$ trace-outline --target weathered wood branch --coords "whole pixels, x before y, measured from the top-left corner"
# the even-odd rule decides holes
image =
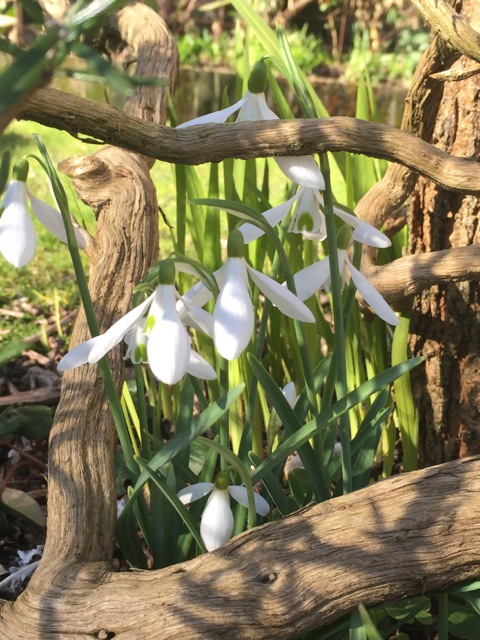
[[[57,572],[61,572],[74,558],[85,561],[108,561],[112,557],[116,516],[116,501],[113,456],[117,437],[97,367],[83,367],[64,374],[61,397],[50,438],[49,458],[48,535],[43,558],[32,579],[32,587],[45,591]],[[149,174],[149,165],[143,156],[123,149],[106,146],[90,157],[78,157],[63,162],[60,169],[72,178],[80,197],[92,207],[97,217],[97,233],[88,246],[91,268],[89,286],[101,329],[108,327],[130,308],[133,289],[158,256],[158,208],[156,191]],[[169,71],[173,81],[178,69],[178,58],[173,53],[175,45],[161,18],[141,3],[131,3],[117,16],[116,28],[127,41],[132,32],[138,34],[132,45],[142,60],[142,68],[149,76]],[[165,122],[166,111],[160,114],[158,103],[166,105],[167,87],[137,92],[137,100],[129,103],[128,108],[144,118]],[[114,379],[119,391],[123,380],[123,357],[118,349],[110,357]],[[72,346],[90,337],[83,311],[76,322],[72,338]],[[146,14],[150,17],[150,28],[145,28]]]
[[[443,0],[412,0],[413,3],[435,31],[441,34],[442,38],[451,44],[451,46],[462,54],[480,63],[480,35],[469,23],[467,19],[455,11],[453,7]]]
[[[424,53],[415,73],[405,101],[405,107],[401,126],[402,130],[426,141],[430,142],[438,111],[443,96],[444,84],[432,80],[432,74],[449,68],[460,56],[459,52],[449,47],[440,36],[436,36]],[[358,203],[356,207],[356,214],[374,226],[381,228],[391,214],[397,210],[403,204],[414,188],[418,175],[413,169],[400,164],[392,164],[388,168],[383,178],[370,189]],[[372,252],[367,250],[366,255],[373,259]]]
[[[412,135],[384,125],[345,117],[336,117],[313,120],[275,121],[217,125],[204,125],[178,130],[150,123],[123,113],[112,107],[48,88],[38,90],[28,104],[17,116],[22,119],[29,119],[54,128],[63,129],[74,135],[82,134],[167,162],[189,164],[199,164],[207,162],[218,162],[227,158],[244,158],[306,155],[331,151],[348,151],[386,159],[403,165],[431,179],[444,188],[463,193],[480,194],[480,164],[464,158],[453,157]]]
[[[40,592],[30,588],[15,604],[5,604],[0,625],[3,640],[25,640],[34,637],[48,640],[113,637],[118,640],[230,638],[256,640],[273,638],[293,640],[355,608],[360,603],[369,606],[395,599],[439,590],[456,582],[476,578],[480,572],[480,511],[474,507],[480,501],[480,458],[470,458],[389,479],[358,492],[305,509],[284,519],[239,536],[215,553],[159,571],[138,573],[113,573],[98,565],[71,565],[58,575],[48,591]],[[20,619],[25,632],[18,633]]]
[[[436,284],[459,281],[475,280],[480,278],[480,245],[468,245],[470,246],[449,249],[426,254],[407,255],[387,264],[375,268],[367,273],[369,280],[391,305],[400,306],[412,295],[418,294]]]

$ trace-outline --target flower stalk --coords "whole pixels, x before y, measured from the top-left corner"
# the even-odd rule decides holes
[[[340,273],[337,255],[337,233],[335,223],[329,163],[327,154],[320,154],[320,167],[325,180],[324,204],[327,234],[327,242],[331,284],[330,282],[332,300],[335,334],[334,360],[336,373],[336,383],[337,399],[343,398],[347,393],[347,379],[345,345],[345,331],[342,298],[342,277]],[[351,443],[351,439],[349,419],[347,413],[340,416],[340,437],[342,448],[342,470],[343,490],[344,494],[352,492]]]

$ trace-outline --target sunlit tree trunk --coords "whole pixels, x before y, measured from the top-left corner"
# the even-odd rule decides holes
[[[411,343],[414,353],[425,356],[425,367],[414,372],[414,391],[420,412],[420,464],[425,466],[480,452],[480,290],[478,281],[448,283],[425,290],[414,302],[411,329]],[[466,197],[442,189],[424,178],[419,178],[409,209],[410,249],[416,254],[480,243],[479,217],[480,213],[480,198],[471,196]],[[480,160],[480,74],[457,82],[447,82],[438,115],[432,141],[439,148],[451,154]],[[458,8],[475,25],[480,19],[480,3],[476,0],[464,0]],[[472,60],[462,56],[451,69],[460,70],[476,66]]]

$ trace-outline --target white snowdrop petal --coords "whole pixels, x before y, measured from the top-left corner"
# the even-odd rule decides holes
[[[257,99],[257,95],[247,92],[245,96],[245,103],[241,106],[236,122],[258,121],[263,119],[259,106],[259,103]]]
[[[254,326],[254,312],[248,288],[246,270],[246,264],[244,258],[228,258],[224,268],[224,283],[217,300],[213,314],[214,320],[214,339],[215,345],[220,355],[229,360],[237,358],[246,348],[250,341]]]
[[[149,367],[157,379],[167,384],[174,384],[180,381],[186,373],[189,364],[191,347],[190,339],[186,330],[176,312],[167,311],[158,318],[149,335],[147,345],[147,354]]]
[[[186,292],[182,296],[177,305],[177,310],[182,317],[186,313],[185,306],[185,300],[193,304],[197,307],[203,307],[213,296],[212,292],[204,285],[202,281],[199,281]],[[213,272],[218,282],[220,269],[218,272]]]
[[[262,214],[266,221],[273,227],[280,223],[287,215],[292,205],[299,197],[301,193],[297,193],[287,201],[265,211]],[[261,236],[264,233],[262,229],[251,223],[245,223],[240,226],[239,230],[243,235],[245,244],[247,244]]]
[[[300,156],[298,157],[276,157],[275,160],[282,171],[290,180],[296,184],[306,187],[321,190],[325,190],[325,184],[323,176],[318,166],[311,156]]]
[[[305,300],[312,296],[317,291],[324,288],[325,284],[330,278],[330,270],[328,258],[325,258],[301,270],[294,275],[294,279],[297,296],[300,300]]]
[[[124,341],[128,346],[125,357],[131,360],[132,363],[137,364],[146,361],[146,348],[148,337],[145,332],[146,318],[140,318],[135,324],[133,328],[124,336]]]
[[[334,207],[335,214],[354,229],[352,236],[353,239],[359,242],[378,248],[386,248],[391,246],[391,241],[386,235],[365,221],[355,216],[336,207]]]
[[[187,369],[187,373],[204,380],[213,380],[217,378],[216,372],[210,364],[201,356],[195,351],[191,348],[189,363]]]
[[[201,536],[208,551],[213,551],[224,545],[230,538],[232,534],[234,525],[234,520],[229,501],[229,494],[227,490],[219,490],[214,487],[202,515],[200,529]]]
[[[326,223],[324,213],[320,210],[319,205],[321,198],[318,190],[309,188],[302,187],[300,190],[300,197],[296,206],[293,218],[289,228],[289,232],[300,233],[307,239],[322,241],[326,236]],[[299,224],[302,220],[302,216],[305,212],[309,214],[311,219],[311,229],[309,230],[303,223],[301,228]]]
[[[345,258],[351,277],[356,287],[370,307],[376,312],[378,316],[386,322],[392,325],[398,325],[400,321],[394,312],[381,295],[370,283],[365,276],[358,271],[347,258]]]
[[[151,304],[153,300],[155,293],[154,293],[142,303],[129,312],[108,329],[105,333],[98,337],[99,339],[95,344],[89,356],[88,361],[91,364],[99,361],[106,353],[120,342],[126,334],[133,328],[136,323],[143,315]]]
[[[98,336],[88,340],[69,351],[60,361],[57,366],[57,369],[62,372],[67,371],[87,363],[91,352],[95,345],[101,340],[103,336]]]
[[[280,118],[268,107],[265,99],[265,95],[263,94],[257,94],[258,105],[262,120],[275,120]]]
[[[29,263],[35,256],[36,246],[36,235],[34,226],[27,209],[26,201],[16,200],[12,199],[1,215],[0,220],[0,251],[8,262],[9,262],[15,267],[22,267]]]
[[[45,202],[37,198],[29,191],[28,192],[31,203],[33,212],[39,221],[62,242],[67,244],[67,237],[63,219],[59,211]],[[86,248],[86,240],[85,238],[76,224],[72,222],[74,226],[74,231],[78,247],[84,251]]]
[[[179,317],[185,324],[195,329],[200,330],[207,334],[208,336],[213,338],[213,316],[203,309],[189,302],[186,298],[180,297],[180,301],[184,303],[185,307],[180,309]],[[179,307],[177,302],[177,313]]]
[[[2,200],[1,205],[5,210],[11,203],[20,203],[27,211],[27,187],[25,182],[17,180],[12,179],[9,183],[5,192]]]
[[[62,242],[67,243],[66,233],[62,217],[60,212],[41,200],[33,196],[31,192],[29,192],[29,196],[31,203],[33,212],[39,221]]]
[[[296,394],[295,385],[293,380],[283,387],[282,392],[289,404],[292,409],[295,407],[298,397]]]
[[[248,493],[246,488],[242,486],[235,485],[231,485],[227,488],[230,494],[238,503],[247,508],[248,508]],[[264,516],[268,514],[270,510],[270,506],[266,500],[258,493],[254,492],[254,498],[256,510],[257,514]]]
[[[224,123],[228,118],[231,115],[240,109],[246,101],[246,96],[244,96],[236,103],[222,110],[217,111],[204,115],[181,124],[176,127],[176,129],[180,129],[201,124],[218,123]]]
[[[210,493],[214,487],[214,484],[210,482],[202,482],[186,487],[178,492],[177,495],[183,504],[188,504],[199,499],[200,499]]]
[[[291,318],[305,322],[314,322],[315,320],[311,311],[299,298],[285,287],[271,278],[247,265],[248,271],[252,279],[259,288],[274,305],[283,313]]]

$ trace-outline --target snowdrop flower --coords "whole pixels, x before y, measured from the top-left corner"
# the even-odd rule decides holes
[[[60,212],[36,197],[28,189],[26,183],[29,167],[25,160],[15,166],[13,173],[14,177],[10,182],[7,188],[1,205],[4,209],[0,219],[0,251],[8,262],[17,267],[25,266],[34,258],[36,250],[36,234],[34,226],[28,211],[27,196],[30,200],[32,210],[37,219],[62,242],[67,243],[67,238],[64,223]],[[85,238],[77,227],[75,234],[79,248],[86,249],[86,244]]]
[[[230,496],[240,504],[248,508],[248,499],[246,487],[229,484],[228,472],[222,471],[217,475],[215,483],[203,482],[184,488],[177,494],[183,504],[189,504],[210,494],[209,498],[201,517],[200,533],[208,552],[213,551],[224,545],[231,537],[234,525],[234,520],[230,505]],[[270,507],[266,500],[257,493],[254,493],[255,505],[257,514],[264,516],[268,514]]]
[[[392,325],[399,325],[399,319],[383,298],[369,282],[353,265],[348,258],[346,250],[352,234],[350,229],[344,224],[339,230],[337,236],[337,249],[339,269],[342,279],[342,291],[345,284],[346,271],[348,271],[354,284],[365,300],[374,310],[381,319]],[[306,300],[318,290],[330,291],[330,269],[328,256],[294,274],[294,281],[298,297],[302,300]]]
[[[263,215],[268,223],[273,227],[280,223],[288,214],[292,206],[296,203],[294,214],[288,232],[302,233],[303,237],[309,240],[324,240],[326,236],[326,227],[325,216],[323,212],[324,200],[319,190],[305,187],[301,187],[295,195],[285,202],[264,212]],[[353,229],[352,239],[378,248],[385,248],[391,245],[389,238],[370,224],[334,205],[334,213]],[[246,244],[261,236],[264,232],[258,227],[250,223],[245,223],[239,227]]]
[[[237,122],[266,120],[278,119],[278,116],[267,106],[264,93],[267,82],[267,74],[265,62],[262,59],[255,64],[248,81],[248,89],[244,96],[236,103],[224,109],[201,116],[181,124],[176,127],[178,129],[196,125],[205,124],[224,123],[232,115],[238,111]]]
[[[244,257],[244,243],[242,234],[237,230],[232,230],[228,240],[228,257],[224,266],[214,274],[217,280],[220,291],[213,313],[213,337],[216,348],[220,355],[229,360],[238,358],[250,342],[255,323],[255,319],[248,282],[249,276],[267,298],[286,315],[294,319],[306,322],[314,322],[313,313],[293,293],[269,277],[249,266]],[[203,284],[198,283],[181,300],[190,301],[199,306],[204,305],[213,295]]]
[[[239,101],[229,107],[191,120],[177,126],[176,129],[203,124],[223,123],[232,115],[238,111],[237,122],[269,120],[278,120],[278,116],[267,106],[264,93],[267,85],[267,69],[263,59],[255,64],[249,78],[247,92]],[[317,164],[311,156],[299,156],[297,157],[280,157],[274,158],[281,171],[292,181],[304,187],[323,190],[325,186],[324,178]]]
[[[97,362],[111,349],[125,339],[128,345],[128,356],[134,362],[148,362],[150,368],[157,379],[167,384],[175,384],[187,373],[208,380],[217,378],[214,369],[197,353],[191,347],[190,338],[176,310],[177,295],[174,284],[175,268],[173,261],[165,260],[160,263],[159,270],[160,283],[152,295],[118,321],[104,334],[93,338],[81,344],[64,356],[58,365],[59,371],[65,371],[87,363],[92,364]],[[194,309],[194,305],[189,302],[187,308],[199,323],[208,314],[201,309]]]

